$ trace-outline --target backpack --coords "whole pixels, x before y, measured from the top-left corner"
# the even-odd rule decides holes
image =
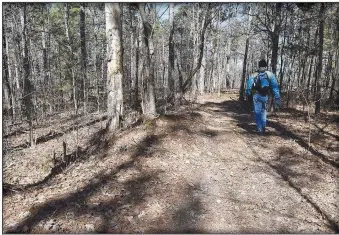
[[[252,90],[257,91],[260,95],[265,96],[267,96],[269,92],[270,88],[270,81],[272,74],[268,71],[263,72],[265,73],[255,73],[254,76],[254,82],[252,88]]]

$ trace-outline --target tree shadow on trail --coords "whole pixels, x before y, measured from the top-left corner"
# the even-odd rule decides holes
[[[315,149],[311,146],[309,146],[307,142],[302,138],[286,128],[286,127],[276,122],[270,122],[270,126],[274,128],[285,136],[289,137],[293,139],[302,147],[309,150],[313,155],[317,157],[325,163],[326,163],[336,168],[339,168],[339,162],[336,162],[328,158],[329,157],[321,153]]]
[[[100,155],[101,158],[105,158],[107,155],[107,151],[110,147],[114,145],[115,141],[115,135],[111,134],[106,128],[103,128],[94,133],[91,137],[87,144],[86,153],[87,156],[94,155],[92,154],[99,155]]]
[[[14,227],[7,229],[6,233],[39,232],[52,232],[37,226],[43,224],[47,220],[64,216],[68,212],[73,213],[74,217],[71,223],[75,223],[83,217],[87,215],[96,218],[100,218],[100,224],[95,226],[95,233],[119,233],[123,232],[134,233],[138,230],[132,225],[128,219],[136,208],[145,203],[146,198],[155,195],[153,188],[158,186],[153,181],[159,181],[159,174],[163,171],[159,170],[144,170],[142,159],[153,156],[155,150],[159,150],[157,145],[161,145],[161,139],[166,135],[163,133],[158,134],[149,134],[137,144],[129,160],[123,162],[112,170],[103,171],[93,177],[89,183],[78,191],[67,194],[59,194],[46,202],[30,207],[30,215],[21,221]],[[191,233],[195,233],[203,231],[199,228],[197,217],[200,213],[201,207],[200,199],[193,195],[193,189],[187,189],[188,191],[183,192],[183,201],[172,214],[174,214],[169,227],[164,228],[163,232],[169,232],[174,231]],[[86,150],[92,153],[101,149],[101,155],[104,156],[114,142],[114,137],[108,137],[104,130],[99,130],[93,137],[90,142],[92,147]],[[99,194],[105,188],[110,193],[119,190],[120,195],[111,197],[106,195],[101,202],[95,204],[88,202],[94,197]],[[118,178],[121,174],[125,174],[129,170],[135,170],[138,172],[137,176],[122,182]],[[86,228],[74,228],[72,227],[67,230],[57,230],[63,233],[85,232]],[[131,209],[126,210],[124,206],[128,206]]]
[[[201,107],[208,107],[217,108],[217,110],[213,110],[213,112],[217,112],[234,118],[238,122],[237,125],[246,131],[247,134],[252,134],[256,133],[256,126],[254,122],[253,114],[248,103],[239,101],[232,100],[228,100],[220,103],[208,102],[202,105]],[[339,168],[339,162],[332,160],[327,156],[321,153],[311,146],[308,146],[308,143],[301,137],[282,124],[281,124],[276,121],[270,120],[270,117],[268,115],[267,126],[274,128],[276,132],[266,132],[265,136],[279,136],[285,139],[293,138],[301,147],[309,150],[313,155],[317,157],[324,162],[334,167]]]
[[[304,174],[305,172],[300,173],[295,170],[295,168],[302,167],[310,162],[300,156],[296,156],[293,149],[282,148],[278,148],[277,154],[279,158],[272,160],[261,159],[259,153],[257,153],[252,149],[258,158],[276,172],[292,188],[301,196],[327,221],[329,228],[338,233],[339,229],[338,224],[328,216],[320,206],[309,196],[304,193],[301,189],[308,186],[303,184],[303,183],[311,185],[320,180],[317,176]],[[231,116],[237,123],[239,127],[246,131],[244,134],[253,135],[256,131],[256,126],[254,122],[254,117],[252,109],[243,102],[230,100],[219,103],[209,102],[203,105],[211,111],[219,114],[223,114],[226,116]],[[339,168],[339,163],[330,159],[330,157],[320,152],[313,147],[308,145],[308,143],[299,135],[302,133],[297,133],[292,128],[288,127],[283,124],[278,122],[272,117],[268,116],[267,126],[273,128],[274,132],[266,133],[264,137],[256,137],[259,138],[263,138],[264,143],[266,136],[278,136],[285,139],[293,139],[298,144],[305,149],[307,149],[313,154],[308,158],[318,159],[324,163],[336,168]],[[288,115],[288,118],[294,118],[293,115]],[[317,161],[310,161],[317,165]],[[334,120],[334,117],[329,117],[330,120]],[[303,112],[298,114],[302,116]],[[268,146],[263,146],[261,147],[265,148]],[[335,138],[337,136],[331,136]],[[248,147],[252,148],[251,145]]]
[[[183,197],[177,206],[173,209],[167,211],[157,219],[155,225],[158,225],[157,228],[150,228],[146,233],[158,234],[158,233],[162,234],[185,233],[206,233],[203,228],[200,219],[205,209],[202,204],[201,199],[195,192],[200,189],[200,184],[194,184],[193,186],[188,184],[182,193]]]
[[[323,209],[321,209],[317,202],[312,199],[309,195],[302,191],[302,189],[311,185],[315,184],[322,180],[318,176],[306,174],[308,172],[297,172],[298,167],[296,166],[303,164],[304,159],[296,154],[292,148],[286,147],[281,147],[277,149],[277,153],[278,157],[272,160],[268,160],[261,158],[259,153],[257,153],[254,149],[250,147],[252,151],[256,156],[260,160],[255,160],[265,164],[269,167],[276,173],[280,176],[280,179],[284,181],[294,190],[316,211],[317,211],[327,223],[327,226],[336,233],[339,233],[339,228],[338,224],[325,213]]]
[[[207,108],[211,110],[211,108],[212,108],[214,112],[221,113],[226,112],[229,116],[229,114],[237,116],[248,115],[253,111],[252,106],[248,102],[244,102],[233,100],[227,100],[219,103],[217,102],[207,102],[199,106],[201,107],[198,108]]]
[[[104,121],[107,119],[107,115],[105,115],[103,116],[95,119],[81,124],[76,127],[73,125],[69,126],[61,127],[61,130],[58,131],[52,130],[48,133],[41,136],[37,137],[36,141],[36,145],[42,144],[54,139],[58,138],[65,135],[66,134],[76,130],[76,129],[80,130],[79,129],[96,124],[96,123]],[[25,141],[27,142],[20,144],[16,146],[11,147],[9,150],[13,151],[14,150],[19,150],[27,148],[31,147],[30,146],[29,142]]]
[[[79,161],[86,161],[89,157],[94,156],[96,158],[103,159],[107,157],[110,149],[115,145],[117,136],[122,132],[120,131],[113,133],[108,132],[106,128],[103,128],[92,134],[89,140],[86,144],[86,148],[83,149],[79,147],[77,151],[76,150],[58,160],[51,169],[49,174],[37,182],[23,185],[4,184],[3,191],[5,197],[11,193],[19,193],[34,188],[40,188],[42,187],[56,176],[64,171],[71,165]],[[159,117],[162,119],[170,123],[168,129],[172,135],[181,131],[189,134],[193,134],[188,123],[200,120],[202,116],[201,114],[193,112],[189,112],[178,115],[166,115]],[[133,159],[141,155],[149,155],[159,149],[152,147],[160,143],[160,140],[167,135],[163,133],[158,135],[150,134],[138,144],[136,151],[132,153],[132,159]],[[150,122],[151,124],[150,132],[154,133],[157,127],[156,123],[157,119]],[[130,167],[133,161],[129,161],[122,165],[119,169]],[[130,129],[141,124],[138,120],[137,122],[131,125]],[[214,137],[217,133],[204,133]]]
[[[247,132],[247,133],[252,134],[256,134],[257,132],[257,128],[255,124],[249,123],[238,123],[237,126],[238,126]]]
[[[63,172],[72,164],[80,159],[81,159],[81,157],[85,155],[85,150],[84,150],[79,147],[77,151],[73,151],[72,153],[68,154],[62,159],[55,163],[51,169],[49,174],[42,179],[36,182],[22,185],[20,184],[15,184],[17,185],[7,183],[3,185],[3,196],[7,196],[11,193],[16,192],[20,192],[25,191],[32,188],[40,188],[50,180],[54,178],[57,175]]]
[[[53,166],[51,169],[49,174],[42,179],[34,183],[22,185],[5,184],[3,188],[3,193],[5,197],[12,192],[21,192],[35,187],[40,188],[44,186],[48,181],[52,179],[59,174],[63,172],[71,165],[78,161],[85,160],[89,156],[93,154],[97,154],[103,158],[107,156],[107,150],[113,145],[115,140],[113,135],[109,134],[106,129],[101,129],[93,134],[88,143],[86,148],[84,150],[80,147],[76,150],[71,153],[64,155],[66,156],[61,156],[57,158],[53,159]]]
[[[178,122],[187,121],[195,120],[193,121],[199,120],[203,117],[202,116],[200,113],[194,112],[184,112],[186,113],[178,114],[167,114],[160,117],[159,118],[159,119],[163,119],[169,121],[175,122],[180,121]]]
[[[319,122],[330,123],[339,123],[339,114],[335,113],[332,113],[322,112],[316,115],[316,117]],[[307,107],[305,111],[299,110],[295,108],[291,107],[285,107],[280,110],[282,111],[290,114],[291,117],[296,118],[302,118],[305,120],[307,120],[308,116]],[[314,113],[310,113],[311,118],[315,118],[315,114]]]
[[[75,192],[66,195],[61,194],[43,203],[31,207],[29,216],[25,218],[14,227],[8,229],[5,233],[17,233],[30,232],[34,229],[39,229],[35,226],[40,222],[46,220],[47,218],[61,216],[68,211],[72,211],[75,216],[81,216],[85,214],[100,217],[101,222],[94,232],[107,232],[120,233],[119,229],[114,227],[111,220],[113,216],[118,216],[124,205],[129,205],[133,207],[143,202],[145,197],[152,186],[151,181],[157,180],[161,171],[158,170],[144,171],[140,165],[139,158],[144,156],[145,145],[156,143],[156,137],[149,137],[141,141],[132,157],[129,160],[122,163],[112,170],[102,171],[94,177],[86,186]],[[123,192],[123,196],[110,198],[106,196],[104,201],[96,205],[87,204],[89,199],[102,191],[106,185],[109,191],[113,191],[119,189]],[[117,178],[119,173],[137,167],[139,174],[132,179],[118,183]],[[80,231],[61,231],[64,232],[78,232]],[[120,228],[122,232],[127,228]]]
[[[319,135],[321,133],[323,135],[327,135],[332,137],[336,139],[336,141],[339,141],[339,135],[336,135],[331,133],[327,131],[325,131],[326,127],[330,124],[327,124],[323,127],[321,127],[318,125],[314,123],[313,122],[313,126],[315,126],[318,130]]]

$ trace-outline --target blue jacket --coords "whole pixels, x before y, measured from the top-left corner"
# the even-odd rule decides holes
[[[268,71],[261,71],[258,73],[262,73],[266,72],[270,79],[270,86],[273,93],[274,99],[277,104],[278,101],[280,105],[280,96],[278,84],[274,74]],[[254,78],[255,78],[258,72],[257,73],[251,74],[247,82],[246,94],[247,96],[251,95],[252,91],[252,86],[254,82]]]

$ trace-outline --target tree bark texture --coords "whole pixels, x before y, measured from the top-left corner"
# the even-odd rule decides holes
[[[240,101],[244,101],[245,91],[244,86],[245,88],[246,72],[247,59],[248,53],[249,41],[249,37],[247,37],[246,42],[245,48],[245,52],[243,65],[242,80],[241,78],[240,90],[239,99]]]
[[[117,130],[120,126],[121,119],[123,114],[123,90],[122,83],[123,79],[122,46],[122,38],[121,11],[119,3],[105,3],[106,30],[107,44],[107,104],[108,120],[106,128],[110,131]]]
[[[325,19],[324,18],[325,8],[325,4],[323,3],[321,3],[321,5],[319,13],[320,20],[319,23],[319,44],[318,59],[316,81],[316,95],[315,110],[315,114],[316,114],[320,113],[321,95],[321,85],[320,80],[321,82],[322,66],[323,51],[324,37],[324,23]]]
[[[82,93],[84,105],[84,113],[88,112],[87,111],[87,90],[86,86],[87,82],[87,60],[86,41],[86,36],[85,13],[85,7],[83,2],[80,7],[80,37],[81,57],[81,63],[82,83]]]
[[[70,60],[67,62],[69,65],[72,79],[73,97],[74,109],[76,116],[78,112],[78,110],[77,89],[76,88],[77,83],[74,68],[74,56],[70,34],[69,23],[69,8],[68,3],[64,3],[64,18],[66,34],[67,43],[67,47],[69,51],[69,56]]]
[[[35,142],[33,136],[33,122],[35,110],[34,111],[33,97],[34,87],[30,79],[31,74],[30,73],[30,65],[28,55],[28,49],[27,26],[27,7],[25,2],[23,5],[21,20],[22,20],[22,42],[23,46],[22,50],[23,60],[23,70],[24,86],[23,101],[25,108],[25,112],[29,126],[30,130],[29,137],[30,146],[34,146]]]
[[[173,40],[174,30],[174,3],[170,3],[170,13],[169,11],[170,17],[170,27],[169,42],[168,47],[169,47],[168,66],[168,81],[170,93],[170,102],[173,102],[175,95],[174,79],[173,74],[175,66],[174,65],[174,44]]]
[[[154,88],[155,90],[154,73],[154,49],[152,35],[153,34],[151,25],[147,20],[146,14],[144,10],[144,4],[139,3],[138,6],[141,18],[143,25],[143,34],[144,42],[146,50],[145,61],[145,68],[144,72],[145,72],[143,87],[142,94],[142,109],[143,113],[146,118],[153,118],[156,114],[155,97],[155,93]]]
[[[3,43],[3,69],[3,75],[2,73],[3,79],[3,87],[2,85],[3,93],[3,113],[6,117],[9,113],[11,115],[13,120],[14,120],[14,116],[13,109],[14,109],[13,104],[11,88],[10,82],[9,71],[8,60],[7,49],[6,51],[7,45],[7,41],[4,27],[3,29],[3,33],[2,37]]]
[[[185,92],[188,90],[192,83],[192,78],[199,70],[201,66],[203,54],[204,52],[205,34],[207,27],[210,23],[210,18],[209,20],[210,14],[209,8],[210,6],[208,4],[208,8],[205,13],[202,23],[201,30],[199,36],[199,55],[197,59],[196,66],[194,69],[189,72],[189,75],[183,85],[183,91]]]

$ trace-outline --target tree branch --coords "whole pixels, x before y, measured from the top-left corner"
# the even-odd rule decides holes
[[[200,69],[203,55],[204,49],[205,33],[208,26],[211,22],[211,21],[209,18],[210,12],[209,14],[210,5],[208,5],[208,10],[207,8],[206,13],[202,23],[202,28],[199,37],[200,37],[199,52],[199,56],[198,58],[196,67],[190,72],[188,77],[184,83],[183,85],[183,89],[184,93],[187,91],[191,84],[193,76],[194,76],[199,69]]]
[[[257,17],[255,18],[258,19],[261,25],[265,27],[266,29],[266,30],[259,28],[259,26],[255,24],[253,24],[254,26],[258,28],[262,31],[268,32],[271,37],[273,34],[273,32],[268,25],[264,23],[260,17],[256,14],[255,15],[249,14],[251,16]]]

